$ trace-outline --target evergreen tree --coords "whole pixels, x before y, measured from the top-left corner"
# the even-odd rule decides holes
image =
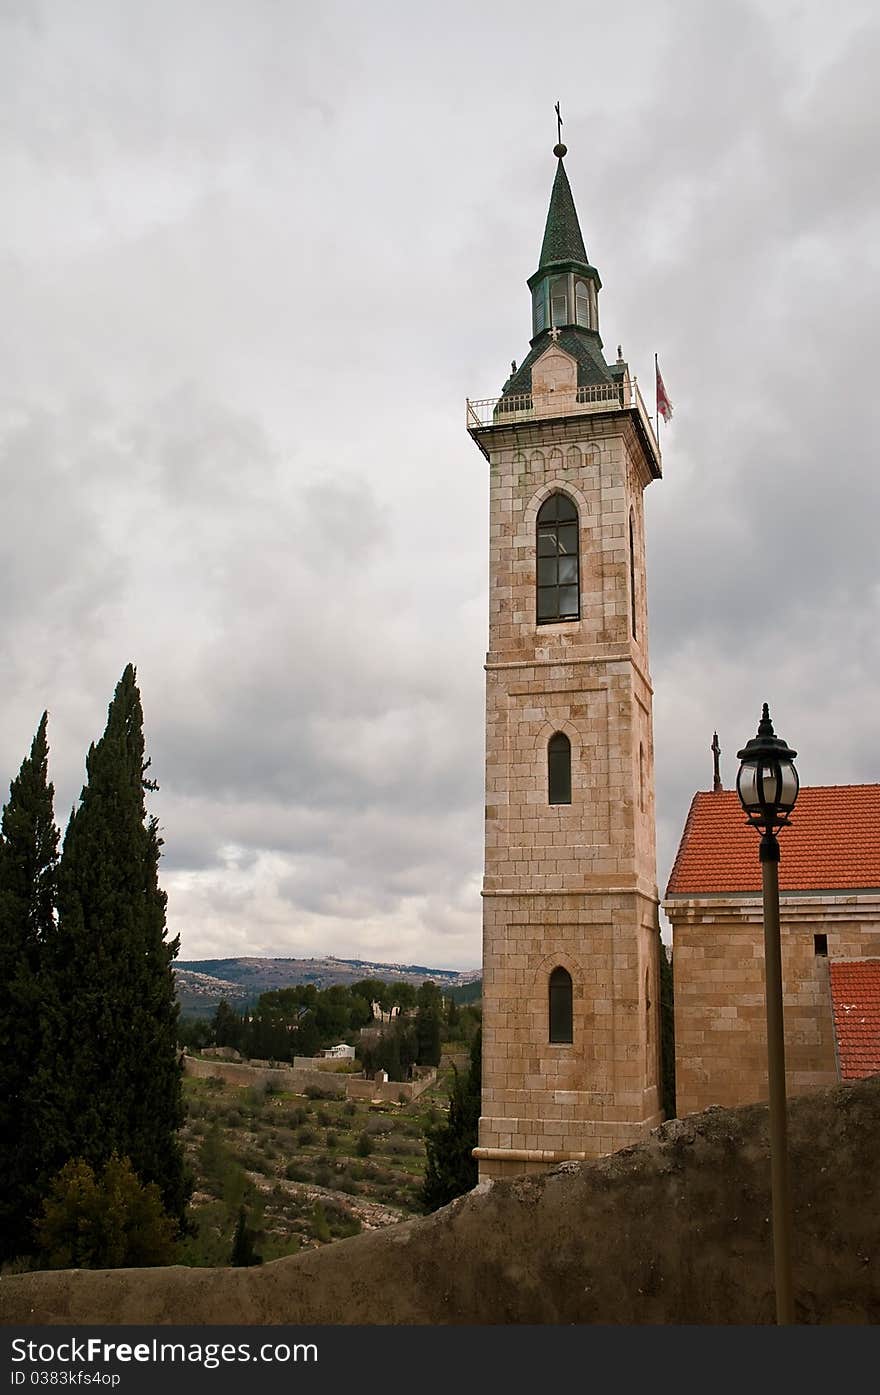
[[[436,985],[426,981],[418,990],[416,1022],[417,1063],[422,1066],[439,1066],[441,1053],[441,1027],[442,995]]]
[[[256,1231],[248,1226],[247,1222],[248,1218],[245,1206],[241,1205],[238,1213],[238,1217],[233,1239],[230,1264],[237,1267],[247,1267],[262,1264],[262,1258],[256,1251],[256,1243],[257,1235]]]
[[[478,1167],[471,1153],[478,1143],[478,1124],[481,1106],[481,1031],[477,1032],[471,1047],[469,1071],[463,1077],[456,1072],[450,1103],[448,1121],[425,1131],[427,1162],[422,1197],[427,1211],[435,1210],[475,1187],[478,1177]]]
[[[53,815],[53,787],[48,781],[47,713],[43,712],[31,749],[11,787],[0,825],[0,1260],[30,1253],[34,1242],[30,1222],[35,1216],[41,1199],[38,1181],[39,1144],[34,1111],[34,1076],[40,1053],[40,992],[42,959],[47,939],[54,927],[58,834]]]
[[[666,948],[661,939],[659,947],[660,975],[661,1076],[662,1106],[667,1120],[676,1116],[675,1046],[673,976],[673,967],[671,953],[667,955]]]
[[[143,792],[157,787],[146,778],[142,708],[133,665],[127,666],[116,688],[103,737],[87,753],[87,783],[66,830],[59,872],[59,923],[47,946],[48,985],[40,1091],[43,1104],[41,1123],[45,1144],[44,1177],[53,1176],[70,1158],[82,1159],[97,1169],[114,1153],[130,1159],[141,1184],[156,1183],[167,1211],[182,1226],[190,1190],[178,1133],[183,1117],[180,1056],[176,1045],[177,1007],[172,967],[180,941],[166,939],[166,898],[159,886],[158,871],[161,843],[156,819],[147,817]]]

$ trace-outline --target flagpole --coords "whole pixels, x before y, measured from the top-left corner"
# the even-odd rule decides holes
[[[659,422],[660,418],[659,407],[659,398],[658,394],[659,376],[658,355],[655,351],[655,424],[658,448],[658,452],[660,448],[660,433]]]

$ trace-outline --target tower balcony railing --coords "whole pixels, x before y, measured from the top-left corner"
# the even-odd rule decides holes
[[[581,386],[573,390],[566,388],[550,389],[540,392],[477,400],[466,400],[466,423],[468,431],[474,433],[492,427],[523,424],[555,417],[615,411],[636,411],[659,458],[659,446],[653,422],[647,411],[636,378]]]

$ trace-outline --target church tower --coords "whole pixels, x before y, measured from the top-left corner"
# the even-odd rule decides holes
[[[468,402],[468,430],[490,464],[489,650],[486,662],[486,789],[483,960],[483,1091],[477,1156],[481,1180],[540,1171],[566,1160],[591,1158],[631,1144],[660,1122],[659,978],[651,685],[648,662],[643,490],[661,474],[658,440],[622,353],[609,365],[603,355],[598,316],[599,274],[587,255],[559,143],[554,151],[558,161],[538,268],[528,281],[532,299],[532,335],[529,355],[513,370],[497,400]]]

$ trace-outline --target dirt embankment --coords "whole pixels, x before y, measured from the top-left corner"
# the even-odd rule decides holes
[[[0,1279],[0,1322],[11,1324],[617,1324],[754,1324],[774,1321],[766,1106],[716,1110],[664,1125],[642,1144],[589,1164],[566,1164],[545,1176],[481,1187],[440,1212],[253,1269],[169,1269],[23,1274]],[[874,1323],[880,1321],[880,1185],[880,1077],[790,1101],[789,1141],[794,1209],[794,1271],[798,1321],[806,1323]]]

